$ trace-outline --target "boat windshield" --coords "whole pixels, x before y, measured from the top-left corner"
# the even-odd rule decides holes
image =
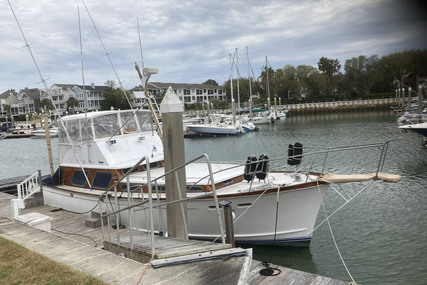
[[[120,111],[115,113],[109,113],[99,116],[95,116],[90,119],[87,119],[83,117],[78,117],[73,120],[66,120],[64,124],[70,138],[74,143],[92,140],[94,138],[106,138],[140,132],[148,131],[152,129],[152,122],[150,112],[137,112],[136,114],[132,111]],[[62,124],[60,124],[59,133],[59,139],[60,143],[67,143],[68,141],[67,136]]]
[[[119,129],[119,125],[117,113],[113,114],[110,114],[93,118],[93,127],[96,139],[97,138],[109,138],[115,135],[116,134],[120,134]]]

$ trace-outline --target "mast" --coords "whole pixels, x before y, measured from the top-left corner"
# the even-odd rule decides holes
[[[265,57],[266,59],[266,73],[267,89],[267,95],[268,107],[268,111],[270,111],[270,95],[269,80],[268,71],[267,56]]]
[[[250,66],[248,52],[248,47],[246,46],[247,55],[248,67],[248,72],[249,88],[249,118],[252,119],[252,96],[251,81],[250,70]]]
[[[233,61],[231,53],[229,54],[230,64],[230,87],[231,97],[232,109],[233,121],[233,125],[235,125],[235,120],[236,120],[235,116],[235,112],[234,103],[235,102],[233,94]]]
[[[239,82],[240,76],[239,72],[238,61],[238,48],[236,48],[236,62],[237,78],[237,97],[239,116],[240,114],[240,99]]]
[[[85,115],[88,106],[87,95],[85,91],[84,66],[83,56],[82,47],[82,40],[81,31],[80,20],[79,5],[78,7],[78,14],[79,30],[80,48],[81,59],[82,77],[83,88],[84,102],[84,107]]]

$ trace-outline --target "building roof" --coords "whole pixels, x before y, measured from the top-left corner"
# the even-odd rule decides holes
[[[74,87],[75,86],[77,85],[75,84],[54,84],[51,86],[56,86],[61,88],[64,89],[70,89]]]
[[[170,87],[175,90],[178,89],[222,89],[222,86],[217,86],[209,84],[201,84],[181,83],[173,83],[153,82],[149,82],[148,85],[148,89],[166,89]],[[139,90],[143,90],[143,86],[137,86],[130,90],[134,91]]]
[[[10,92],[11,93],[16,96],[17,96],[18,93],[15,91],[8,90],[0,94],[0,99],[6,99],[10,96]]]
[[[40,99],[41,92],[45,93],[44,92],[43,90],[37,88],[33,88],[29,89],[30,88],[20,89],[19,93],[25,93],[29,98],[34,100],[35,99]]]
[[[89,85],[84,85],[84,89],[87,91],[93,90],[102,91],[108,88],[108,86],[100,85],[96,85],[93,84]],[[77,87],[82,90],[83,90],[83,85],[75,85],[72,87]]]

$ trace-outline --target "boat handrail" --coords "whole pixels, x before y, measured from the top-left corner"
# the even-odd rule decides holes
[[[35,193],[39,192],[42,190],[41,177],[41,172],[42,171],[38,170],[21,182],[21,183],[17,184],[17,191],[18,199],[20,199],[24,200],[30,197]]]
[[[225,244],[224,228],[220,213],[218,199],[210,160],[207,154],[203,154],[198,157],[174,168],[164,173],[161,177],[151,180],[149,157],[143,157],[119,179],[99,196],[99,202],[101,218],[102,231],[104,237],[104,229],[103,220],[106,216],[108,224],[110,223],[109,217],[115,214],[117,229],[117,240],[119,244],[119,222],[118,217],[121,212],[128,211],[128,216],[130,224],[132,219],[131,216],[130,211],[147,203],[146,200],[139,203],[130,203],[130,199],[134,196],[130,195],[129,182],[128,185],[128,206],[120,209],[116,206],[116,210],[108,212],[108,206],[106,214],[103,213],[101,200],[113,189],[114,189],[116,204],[118,207],[117,185],[126,178],[129,179],[129,175],[144,161],[146,161],[146,165],[148,193],[148,199],[149,205],[148,207],[144,206],[143,209],[149,209],[150,218],[150,225],[151,239],[152,255],[155,252],[154,237],[153,209],[162,207],[170,204],[181,203],[181,213],[185,221],[184,209],[182,203],[189,200],[212,196],[214,196],[216,211],[221,235],[222,243]],[[171,174],[175,174],[175,177],[178,181],[177,171],[189,164],[205,157],[208,168],[212,191],[207,193],[191,197],[186,197],[184,198],[180,196],[178,200],[164,202],[153,205],[152,198],[152,189],[151,184],[154,183],[162,177]],[[132,230],[132,226],[130,226],[130,234],[131,248],[133,248]],[[184,221],[185,233],[188,239],[188,232],[186,223]],[[110,242],[111,236],[109,231],[110,225],[108,225],[108,237]],[[157,197],[159,197],[158,189],[156,188]],[[177,190],[180,194],[180,189]],[[179,188],[179,183],[177,183],[177,184]]]

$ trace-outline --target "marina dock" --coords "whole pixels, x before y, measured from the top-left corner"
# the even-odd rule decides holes
[[[112,284],[184,284],[314,284],[343,285],[349,283],[317,275],[270,264],[277,276],[266,276],[259,273],[266,268],[260,261],[252,260],[251,250],[247,250],[247,254],[226,254],[216,258],[203,258],[203,255],[209,255],[215,252],[233,250],[241,253],[245,251],[241,249],[230,249],[230,245],[214,244],[205,242],[177,240],[157,237],[156,243],[158,247],[156,251],[157,257],[150,266],[145,262],[140,262],[127,258],[118,255],[104,249],[105,244],[101,228],[91,228],[86,226],[86,216],[65,211],[48,206],[38,206],[24,209],[20,211],[20,216],[33,213],[37,213],[49,217],[51,224],[51,232],[35,228],[11,218],[11,201],[15,196],[0,192],[0,236],[19,244],[28,249],[44,255],[53,260],[70,266]],[[202,260],[179,262],[178,251],[187,251],[196,256],[202,256]],[[167,264],[163,267],[162,262],[169,259],[174,265]],[[123,238],[120,245],[127,244]],[[141,250],[150,253],[146,247]],[[174,264],[173,258],[177,260]],[[114,246],[114,241],[110,242]],[[206,251],[202,250],[204,246]]]

